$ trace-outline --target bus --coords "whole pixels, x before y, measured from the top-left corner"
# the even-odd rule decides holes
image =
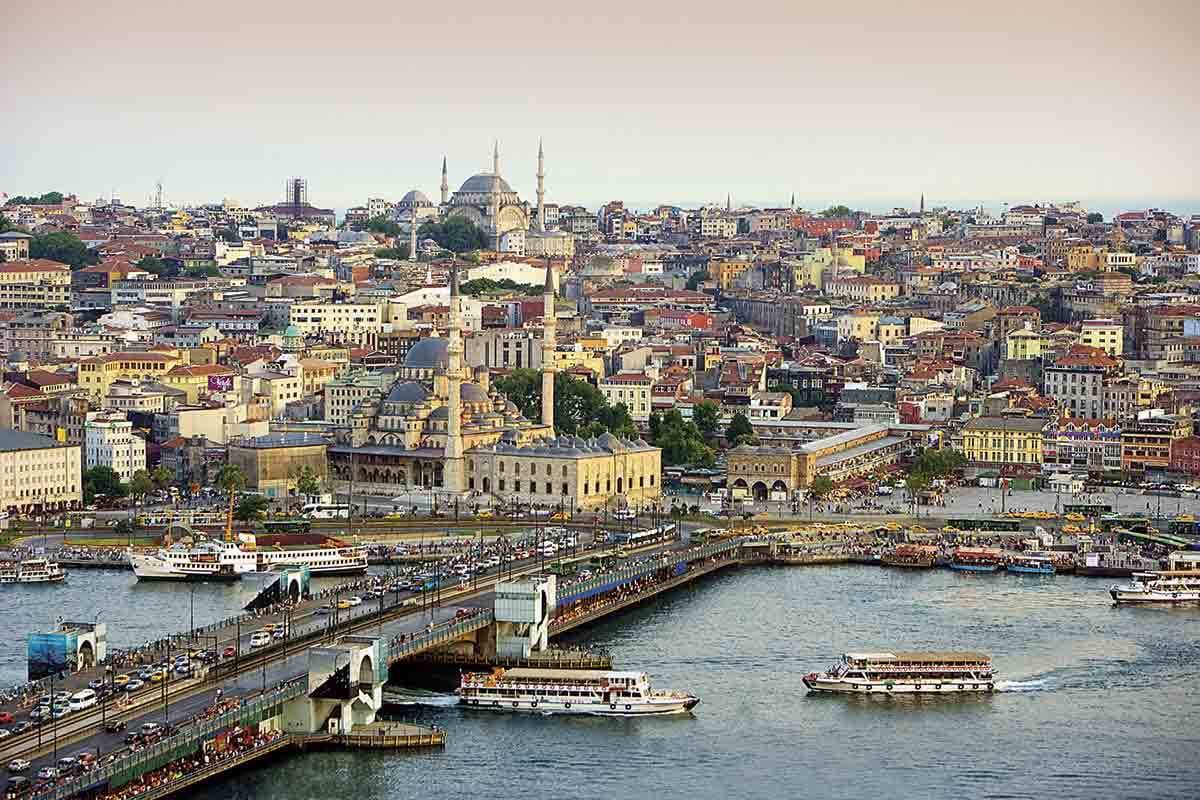
[[[960,531],[970,531],[975,530],[993,532],[1016,532],[1020,530],[1020,521],[1012,519],[951,519],[947,521],[947,525]]]
[[[1063,504],[1062,509],[1064,514],[1074,513],[1086,516],[1098,516],[1112,513],[1112,506],[1108,504],[1089,504]]]
[[[348,519],[350,515],[350,505],[318,504],[309,504],[302,507],[300,514],[312,520],[335,519]]]

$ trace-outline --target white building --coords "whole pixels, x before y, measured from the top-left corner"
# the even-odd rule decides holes
[[[145,441],[132,434],[132,423],[121,413],[94,412],[90,414],[85,426],[85,470],[98,466],[105,466],[114,470],[125,484],[129,482],[134,473],[146,468]]]
[[[82,476],[80,445],[66,445],[44,436],[0,427],[0,511],[26,513],[44,510],[62,510],[79,508],[82,497]]]
[[[651,413],[651,399],[653,379],[645,373],[633,372],[631,373],[620,373],[599,380],[598,387],[610,406],[623,403],[634,421],[641,422],[648,421]]]

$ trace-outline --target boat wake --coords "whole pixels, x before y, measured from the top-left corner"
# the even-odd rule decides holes
[[[1024,681],[997,681],[995,685],[998,692],[1035,692],[1047,689],[1049,685],[1048,679],[1036,679]]]
[[[458,704],[459,700],[458,695],[421,690],[397,689],[387,689],[383,694],[383,701],[385,705],[405,706],[415,706],[450,707]]]

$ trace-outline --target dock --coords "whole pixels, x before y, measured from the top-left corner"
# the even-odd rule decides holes
[[[312,747],[334,747],[356,749],[383,749],[387,750],[420,749],[444,746],[446,741],[446,731],[439,728],[428,728],[410,724],[385,721],[378,721],[357,728],[349,734],[321,734],[299,737],[295,737],[299,746],[306,749]]]

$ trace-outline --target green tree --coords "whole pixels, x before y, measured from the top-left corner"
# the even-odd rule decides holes
[[[731,447],[736,447],[742,444],[749,444],[757,441],[753,428],[746,416],[741,412],[736,412],[727,428],[725,437]]]
[[[810,512],[810,521],[813,516],[814,504],[820,503],[831,494],[834,489],[834,484],[828,476],[820,475],[814,478],[808,489],[807,496],[809,502]]]
[[[427,222],[419,227],[418,234],[421,239],[432,238],[441,247],[456,253],[463,253],[488,247],[489,243],[487,236],[471,221],[461,216],[453,216],[441,223]]]
[[[406,232],[396,223],[383,216],[377,216],[370,219],[359,229],[392,237],[398,237]]]
[[[159,257],[153,256],[145,256],[136,263],[136,266],[159,277],[170,277],[178,273],[176,265]]]
[[[85,472],[83,485],[84,489],[85,502],[90,504],[94,499],[96,495],[103,495],[117,498],[126,496],[127,490],[118,473],[110,467],[101,465],[93,467]]]
[[[848,217],[854,213],[848,206],[842,205],[833,205],[822,212],[822,217],[831,218]]]
[[[174,476],[169,468],[159,465],[150,471],[150,476],[155,488],[161,490],[167,488],[171,483]]]
[[[69,265],[73,270],[99,262],[99,256],[85,245],[75,234],[67,232],[53,232],[35,236],[30,243],[30,257],[36,259],[48,259]]]
[[[687,280],[686,287],[688,290],[695,291],[699,288],[700,284],[710,279],[710,276],[707,270],[700,270],[692,273]]]
[[[1092,212],[1087,215],[1086,220],[1090,224],[1098,224],[1103,222],[1104,218],[1102,214],[1097,212]]]
[[[376,249],[373,253],[377,258],[399,260],[403,261],[409,259],[409,243],[405,242],[396,247]]]
[[[216,231],[216,237],[230,244],[241,244],[239,233],[232,228],[225,227],[227,228],[221,228]]]
[[[483,294],[514,293],[526,296],[535,296],[543,293],[545,287],[529,284],[521,284],[509,279],[495,280],[487,278],[478,278],[461,284],[460,288],[464,295],[475,296]]]
[[[241,497],[236,506],[233,517],[240,522],[248,522],[260,519],[264,516],[269,506],[269,502],[265,497],[255,494],[249,494]]]
[[[619,436],[630,438],[636,436],[637,430],[627,409],[621,404],[614,406],[608,404],[602,393],[588,382],[560,373],[555,376],[555,396],[554,425],[558,434],[591,437],[607,431]],[[541,418],[541,373],[531,369],[515,369],[509,375],[496,378],[494,384],[497,390],[507,396],[527,418],[536,420]]]
[[[150,475],[146,470],[142,469],[135,472],[131,478],[128,487],[129,495],[138,500],[141,500],[153,490],[153,481]]]
[[[11,221],[9,218],[2,214],[0,214],[0,233],[5,233],[14,230],[20,231],[24,230]]]
[[[720,407],[715,401],[705,400],[697,404],[693,410],[693,421],[701,434],[707,439],[712,438],[717,434],[720,420]]]
[[[58,205],[62,203],[64,196],[61,192],[51,191],[37,197],[29,196],[15,196],[9,199],[4,205]]]
[[[304,466],[300,470],[296,478],[296,490],[299,495],[309,496],[319,494],[320,490],[320,479],[314,470],[308,466]]]
[[[662,449],[662,460],[665,465],[690,465],[707,468],[715,464],[715,451],[704,443],[704,438],[694,421],[685,421],[679,411],[672,409],[661,415],[656,412],[651,415],[650,426],[654,445]]]
[[[220,277],[219,268],[213,264],[207,264],[189,267],[185,270],[185,274],[189,277]]]

